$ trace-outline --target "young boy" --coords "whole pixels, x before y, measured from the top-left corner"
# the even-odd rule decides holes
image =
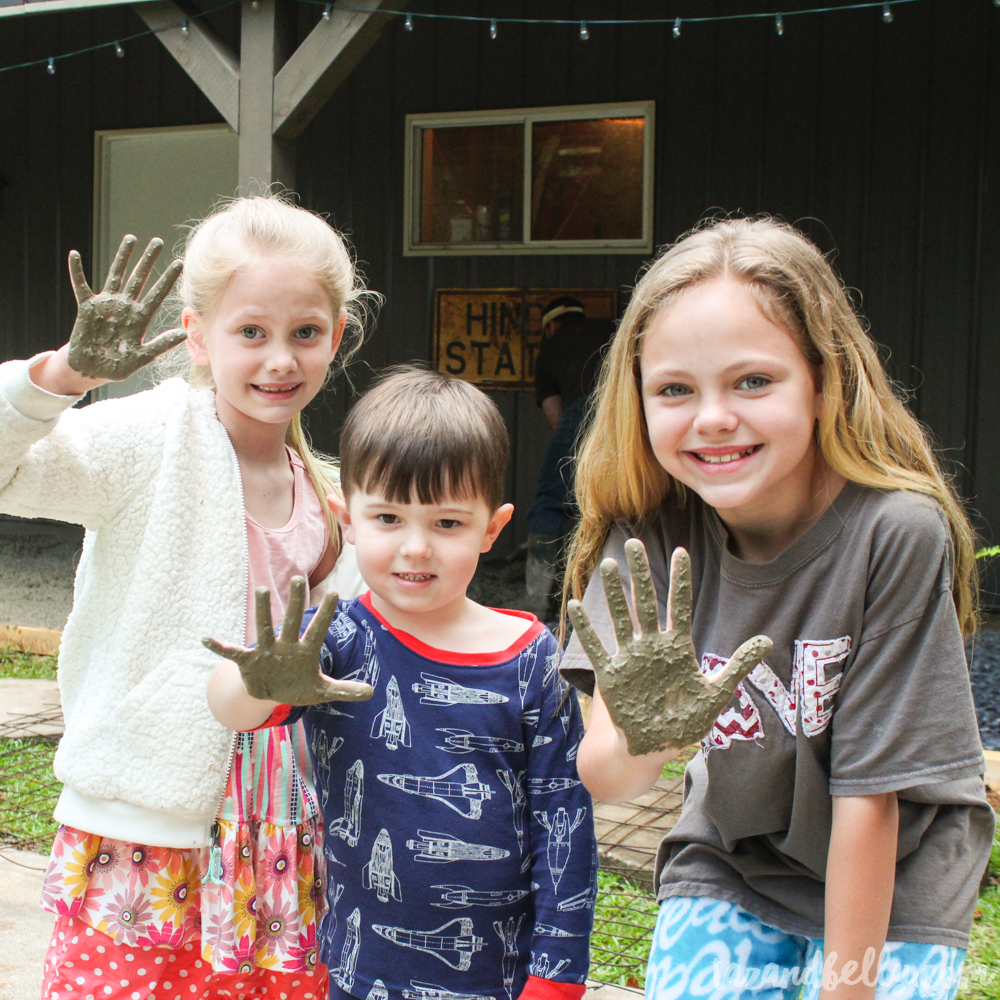
[[[329,913],[320,929],[320,959],[330,968],[330,996],[390,1000],[580,1000],[587,971],[597,863],[591,803],[576,774],[575,758],[583,730],[575,696],[558,677],[559,648],[553,636],[530,614],[485,608],[465,596],[481,553],[488,551],[514,510],[500,501],[509,446],[505,426],[494,404],[472,385],[428,371],[407,369],[392,375],[365,395],[350,413],[341,438],[342,497],[329,497],[347,540],[355,544],[359,567],[371,591],[351,603],[327,599],[299,641],[303,593],[293,588],[282,638],[272,637],[266,599],[258,593],[259,646],[252,651],[205,641],[228,660],[217,667],[209,686],[209,702],[218,719],[233,729],[254,729],[304,717],[325,821]],[[340,707],[330,700],[366,696],[371,700]]]

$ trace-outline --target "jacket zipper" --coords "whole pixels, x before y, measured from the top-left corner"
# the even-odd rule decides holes
[[[232,736],[225,771],[223,789],[213,822],[210,840],[210,853],[207,880],[219,885],[224,884],[222,877],[221,848],[221,829],[218,817],[225,800],[229,777],[234,762],[238,733],[234,732]],[[241,605],[239,638],[238,642],[242,645],[246,640],[247,614],[246,610],[249,593],[249,562],[248,541],[246,525],[245,500],[242,483],[242,476],[237,455],[227,432],[220,423],[230,449],[235,467],[243,541],[242,550],[244,558],[245,576],[244,597]]]

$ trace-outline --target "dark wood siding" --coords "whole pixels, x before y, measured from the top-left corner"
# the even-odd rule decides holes
[[[386,305],[360,357],[374,370],[392,362],[429,358],[434,287],[632,285],[643,260],[626,255],[410,259],[402,256],[403,119],[407,113],[647,99],[657,100],[656,243],[666,243],[710,212],[770,212],[799,223],[835,260],[862,307],[891,369],[981,514],[979,526],[988,541],[1000,541],[1000,424],[996,402],[1000,368],[1000,79],[998,10],[984,0],[927,0],[895,8],[895,22],[886,26],[876,10],[795,17],[786,12],[812,3],[786,3],[785,36],[778,38],[770,20],[685,25],[678,41],[668,27],[591,26],[586,44],[572,27],[502,25],[494,43],[482,24],[417,19],[413,33],[393,25],[298,141],[298,186],[304,201],[350,233],[371,285],[386,295]],[[90,249],[93,129],[218,121],[214,110],[153,40],[130,44],[125,61],[103,52],[61,64],[54,78],[37,69],[0,75],[0,176],[5,182],[0,219],[0,352],[7,358],[55,344],[65,335],[74,314],[63,263],[70,246]],[[0,21],[0,66],[113,38],[142,27],[131,10],[115,9]],[[651,15],[653,6],[624,0],[492,0],[488,3],[418,0],[412,10],[593,19]],[[546,430],[529,395],[496,394],[516,442],[510,493],[518,506],[517,535],[521,537]],[[333,449],[349,391],[342,384],[311,413],[317,443]],[[758,0],[678,0],[671,8],[682,15],[767,8]],[[317,16],[312,7],[299,11],[300,34]],[[235,17],[222,15],[219,28],[234,38]],[[369,369],[357,367],[354,380],[363,387]]]

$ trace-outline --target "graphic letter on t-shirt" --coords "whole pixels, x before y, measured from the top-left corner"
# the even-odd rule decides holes
[[[736,687],[734,695],[738,702],[735,707],[731,704],[719,715],[710,732],[703,740],[703,748],[706,754],[713,749],[727,749],[734,740],[762,740],[765,735],[759,711],[742,683]],[[729,663],[726,658],[707,653],[702,656],[701,670],[710,680]]]
[[[763,695],[789,733],[796,736],[798,714],[801,709],[802,732],[808,737],[820,734],[827,728],[832,717],[834,698],[841,684],[842,670],[828,677],[828,671],[845,661],[853,643],[850,635],[831,640],[795,640],[790,692],[766,662],[762,662],[746,677]],[[713,749],[727,749],[734,740],[764,739],[764,732],[759,712],[742,682],[735,690],[736,706],[729,705],[718,718],[702,745],[706,753]],[[710,678],[724,667],[728,660],[713,654],[705,654],[702,659],[702,671]]]

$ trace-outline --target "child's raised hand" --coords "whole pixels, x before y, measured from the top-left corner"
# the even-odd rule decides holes
[[[691,636],[692,596],[690,557],[682,548],[674,551],[671,564],[667,631],[660,631],[656,593],[645,549],[638,539],[630,539],[625,543],[639,632],[635,634],[617,562],[609,557],[600,564],[605,592],[619,647],[614,656],[608,654],[579,601],[569,601],[568,613],[596,674],[598,686],[613,723],[625,733],[629,755],[638,756],[670,748],[679,749],[703,739],[743,678],[762,660],[773,644],[767,636],[759,635],[740,645],[718,678],[710,682],[700,670]]]
[[[256,590],[257,647],[251,649],[222,643],[208,637],[202,641],[208,649],[237,664],[248,693],[254,698],[299,706],[336,701],[366,701],[375,693],[370,685],[356,682],[334,680],[321,673],[319,652],[337,607],[338,597],[335,593],[327,593],[305,633],[299,638],[305,602],[305,578],[293,576],[286,615],[280,636],[275,637],[271,616],[269,591],[262,587]]]
[[[152,239],[122,290],[122,284],[136,241],[130,234],[123,239],[101,292],[95,294],[87,284],[79,254],[74,250],[69,253],[69,270],[79,309],[69,342],[69,364],[77,372],[90,378],[117,381],[123,380],[184,340],[187,334],[182,330],[168,330],[145,344],[143,338],[152,319],[180,275],[183,262],[174,259],[143,299],[139,299],[164,242],[157,238]]]

